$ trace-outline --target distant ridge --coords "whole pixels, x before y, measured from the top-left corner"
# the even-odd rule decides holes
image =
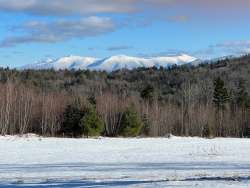
[[[197,65],[198,59],[194,57],[184,54],[175,56],[155,57],[149,58],[139,57],[135,57],[123,55],[112,56],[107,58],[101,59],[91,57],[71,56],[64,57],[57,59],[49,59],[32,64],[21,67],[18,69],[25,70],[29,69],[40,70],[46,69],[63,70],[89,70],[104,71],[111,72],[116,70],[125,69],[131,70],[136,68],[143,67],[147,68],[154,67],[165,67],[163,68],[169,67],[175,65],[179,66],[180,65],[190,64]]]

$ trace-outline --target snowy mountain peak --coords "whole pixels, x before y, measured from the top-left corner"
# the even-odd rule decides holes
[[[156,66],[157,67],[167,67],[175,65],[179,65],[190,64],[197,61],[197,58],[184,54],[180,54],[182,55],[174,56],[152,57],[151,58],[135,57],[123,55],[119,55],[113,56],[107,58],[101,59],[91,57],[73,56],[73,55],[60,58],[55,60],[51,59],[46,59],[48,60],[38,62],[34,64],[21,67],[21,69],[37,69],[35,70],[44,69],[48,69],[63,70],[67,69],[72,70],[87,70],[107,71],[109,72],[121,69],[129,69],[129,70],[141,67],[147,68]]]

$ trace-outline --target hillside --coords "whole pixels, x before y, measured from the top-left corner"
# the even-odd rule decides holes
[[[94,64],[90,63],[95,60],[90,58],[88,59],[79,57],[63,58],[57,63],[62,67],[55,69],[47,64],[56,65],[54,62],[50,63],[40,64],[39,66],[35,65],[37,69],[33,67],[27,67],[29,70],[15,71],[16,70],[7,71],[10,77],[30,84],[34,84],[41,88],[45,84],[52,89],[67,89],[77,87],[77,88],[82,87],[83,83],[85,89],[90,87],[96,84],[101,85],[102,89],[108,89],[122,88],[128,92],[137,91],[135,92],[140,92],[142,88],[148,85],[153,85],[159,94],[167,95],[176,90],[180,89],[180,86],[186,81],[197,82],[208,81],[212,82],[214,78],[218,76],[222,77],[226,82],[227,86],[231,89],[235,89],[238,81],[242,79],[245,83],[247,91],[250,92],[250,81],[249,77],[250,65],[250,56],[243,56],[245,57],[219,60],[215,62],[205,62],[198,66],[183,65],[179,66],[174,65],[171,67],[156,69],[156,67],[142,67],[129,70],[124,69],[111,72],[101,72],[86,70],[77,70],[79,69],[67,70],[73,66],[77,67],[76,63],[72,65],[72,60],[84,60],[85,63],[91,65],[91,67],[98,67],[100,64],[104,66],[109,64],[115,58],[119,64],[119,58],[115,57]],[[5,82],[5,76],[6,71],[2,69],[1,74],[2,82]]]

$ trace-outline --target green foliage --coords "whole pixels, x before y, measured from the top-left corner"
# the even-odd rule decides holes
[[[154,96],[154,87],[153,87],[150,85],[146,86],[141,92],[141,97],[145,100],[152,101]]]
[[[121,120],[121,128],[119,132],[119,135],[126,137],[133,137],[138,136],[140,132],[143,125],[143,124],[138,114],[134,108],[133,107],[129,107],[124,113]]]
[[[83,130],[83,134],[88,137],[89,136],[97,136],[101,135],[102,132],[104,127],[104,123],[103,122],[98,116],[95,109],[91,107],[92,108],[87,109],[87,110],[84,116],[81,120],[80,122],[80,126],[81,126]]]
[[[81,126],[79,125],[80,121],[84,114],[84,111],[75,105],[68,105],[65,110],[63,117],[63,121],[61,129],[61,131],[64,135],[69,136],[78,137],[82,135],[83,131]]]
[[[241,80],[240,79],[239,84],[237,90],[237,94],[236,99],[237,105],[241,107],[246,107],[246,108],[250,105],[249,102],[249,98],[247,90],[246,92],[245,81]]]
[[[217,108],[220,109],[224,109],[225,105],[230,99],[228,92],[226,88],[223,80],[219,77],[215,79],[214,84],[214,92],[213,101]]]
[[[91,94],[88,98],[88,101],[91,105],[96,106],[97,102],[96,103],[96,99],[93,93],[92,96]]]

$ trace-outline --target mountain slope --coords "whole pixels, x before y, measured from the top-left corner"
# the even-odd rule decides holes
[[[183,54],[178,56],[160,57],[146,58],[138,57],[134,57],[122,55],[112,56],[108,58],[103,59],[99,59],[90,57],[72,56],[63,57],[55,60],[50,59],[33,64],[21,67],[21,69],[34,69],[36,70],[45,69],[66,70],[64,69],[75,70],[90,70],[105,71],[110,72],[121,69],[129,69],[129,70],[141,67],[146,67],[144,68],[153,67],[168,67],[174,65],[178,65],[191,64],[198,60],[194,57],[187,55]]]
[[[69,69],[69,70],[74,69],[87,69],[88,66],[96,61],[97,61],[97,59],[90,57],[72,56],[66,56],[68,57],[64,57],[54,60],[52,59],[48,59],[44,61],[40,61],[34,64],[32,64],[26,65],[20,68],[21,69],[23,70],[28,69],[32,69],[36,70],[47,69],[64,70]]]

